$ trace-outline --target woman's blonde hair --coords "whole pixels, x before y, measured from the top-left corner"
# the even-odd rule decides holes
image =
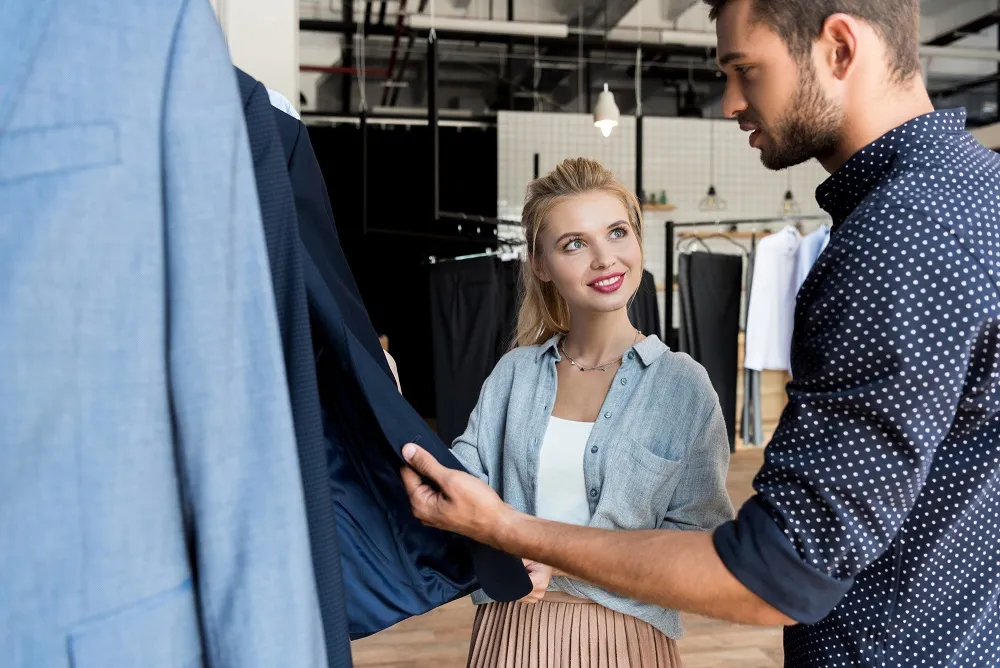
[[[538,237],[548,223],[548,217],[552,209],[567,198],[593,192],[604,192],[616,196],[627,211],[628,223],[642,249],[642,218],[641,207],[637,197],[618,180],[613,173],[596,161],[585,158],[566,159],[554,171],[529,183],[522,213],[522,223],[526,238],[527,260],[522,266],[521,298],[515,346],[528,346],[543,343],[555,335],[568,333],[570,325],[569,307],[553,283],[540,280],[533,270],[534,263],[539,259]]]

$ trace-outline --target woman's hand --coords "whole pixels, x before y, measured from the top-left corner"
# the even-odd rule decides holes
[[[532,592],[527,596],[520,600],[520,602],[534,604],[542,600],[544,597],[553,573],[553,569],[546,565],[526,559],[522,559],[523,563],[528,573],[533,586]]]

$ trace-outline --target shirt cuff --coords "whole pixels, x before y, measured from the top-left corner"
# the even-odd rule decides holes
[[[754,496],[743,506],[736,519],[718,527],[714,534],[715,549],[728,570],[751,591],[780,612],[802,624],[814,624],[825,618],[836,606],[853,585],[853,578],[838,579],[821,572],[804,562],[780,527],[766,502],[759,496]]]

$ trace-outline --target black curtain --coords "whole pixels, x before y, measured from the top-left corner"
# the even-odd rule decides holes
[[[376,332],[389,338],[390,351],[397,362],[405,397],[423,417],[432,418],[436,415],[429,290],[428,256],[447,257],[482,252],[489,246],[464,240],[419,238],[397,234],[362,230],[361,136],[357,126],[347,124],[330,127],[309,127],[309,135],[322,169],[343,248]],[[368,226],[403,233],[431,226],[433,175],[430,156],[430,134],[427,126],[381,126],[371,120],[368,129]],[[497,137],[495,128],[439,128],[440,163],[440,205],[443,210],[495,217],[497,196]]]
[[[681,302],[681,349],[705,367],[719,398],[724,415],[731,449],[735,444],[738,342],[743,266],[743,258],[735,255],[695,252],[680,255],[678,267],[678,277]]]

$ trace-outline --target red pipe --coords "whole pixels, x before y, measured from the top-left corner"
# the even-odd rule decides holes
[[[336,74],[358,75],[360,73],[358,67],[334,66],[300,65],[298,70],[308,72],[318,72]],[[388,69],[377,69],[369,68],[364,71],[365,76],[380,77],[388,77]]]

